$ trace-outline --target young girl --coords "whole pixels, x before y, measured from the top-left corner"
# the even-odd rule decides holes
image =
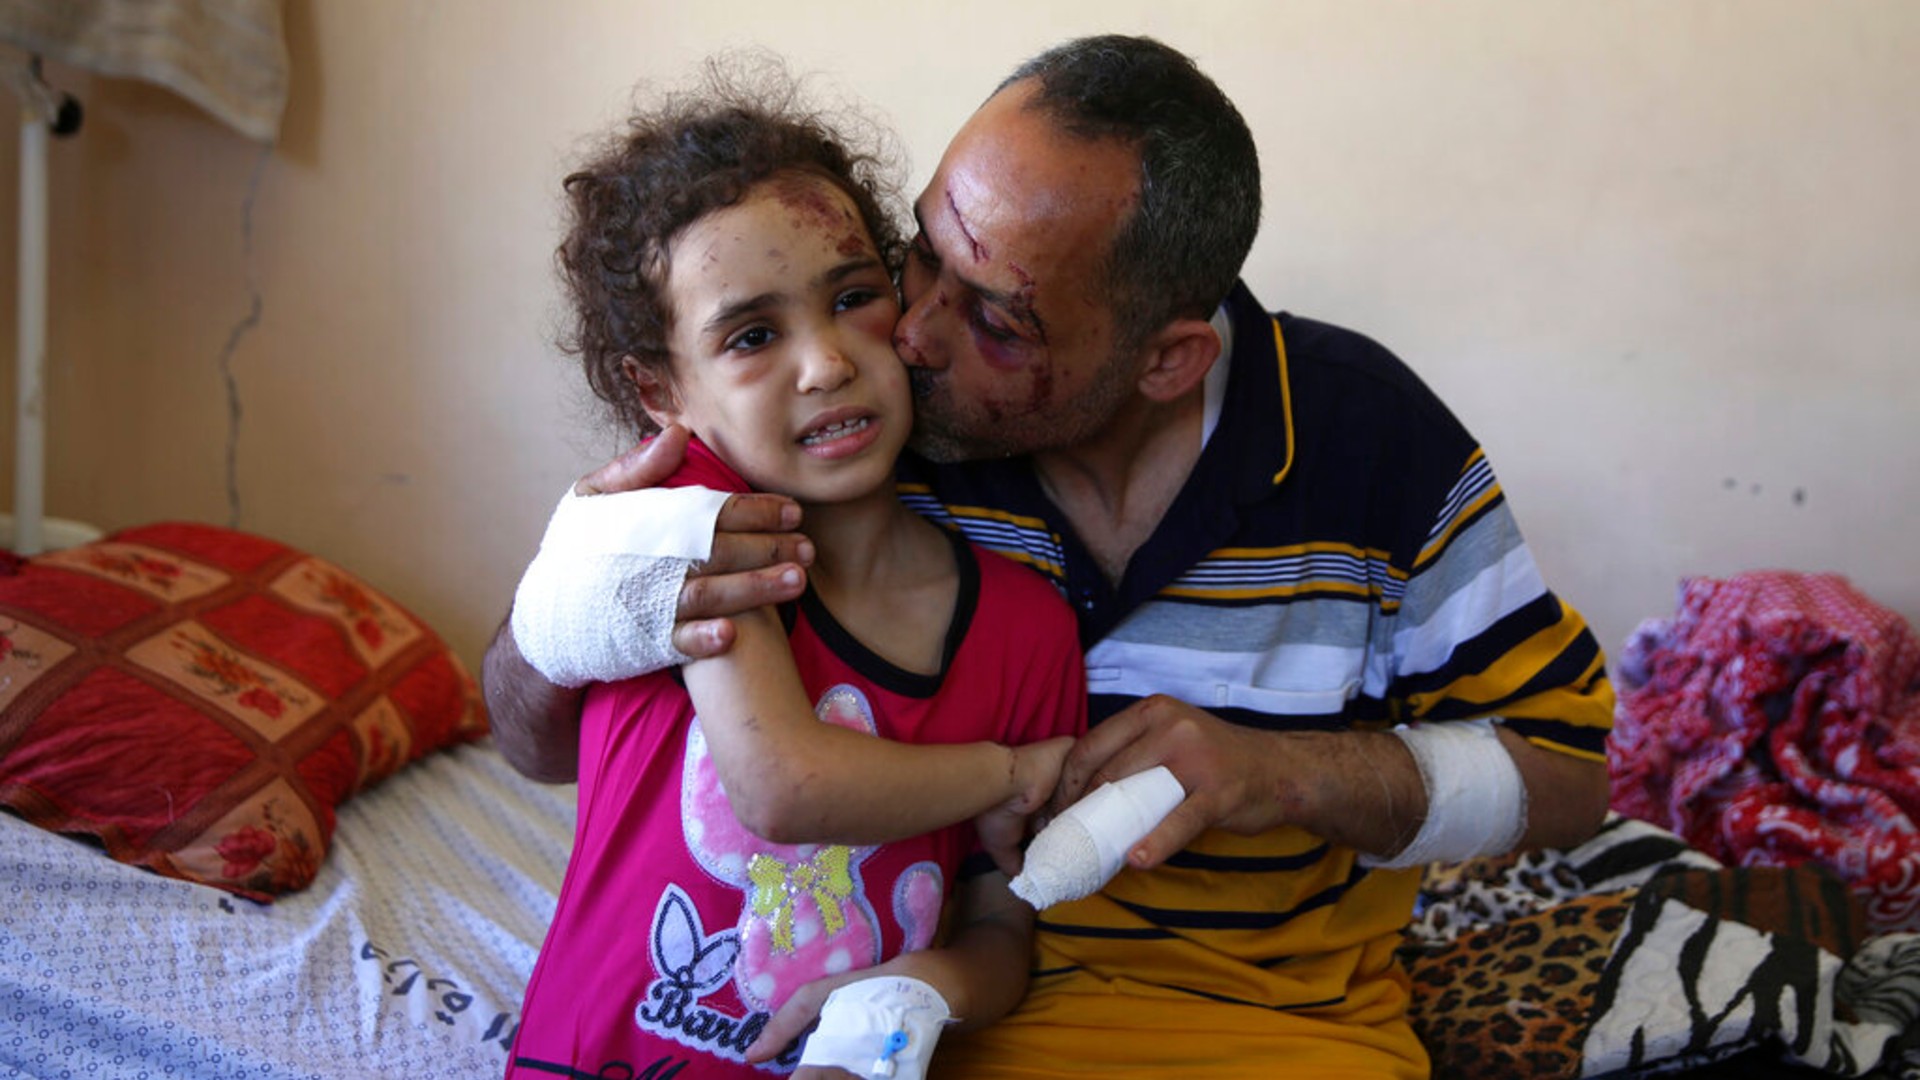
[[[893,466],[912,422],[906,375],[890,344],[899,309],[890,275],[901,247],[868,158],[851,153],[819,119],[794,110],[790,91],[746,93],[720,85],[641,115],[567,183],[572,220],[560,257],[578,317],[577,346],[594,387],[642,431],[686,427],[694,437],[676,484],[785,493],[801,503],[816,552],[807,595],[791,610],[741,619],[734,648],[679,672],[592,687],[581,715],[578,834],[554,919],[531,982],[509,1076],[712,1077],[843,1067],[864,1075],[917,1076],[942,1022],[985,1023],[1003,1014],[1024,993],[1032,918],[980,851],[967,818],[1007,803],[1030,808],[1050,790],[1068,739],[1085,727],[1084,682],[1072,613],[1044,579],[920,519],[894,499]],[[803,1054],[792,1040],[819,1014]]]

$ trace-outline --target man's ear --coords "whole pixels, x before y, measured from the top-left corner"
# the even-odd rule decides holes
[[[1146,358],[1138,380],[1139,391],[1150,400],[1163,403],[1178,399],[1200,385],[1221,353],[1221,343],[1218,333],[1207,319],[1184,318],[1171,321],[1153,334],[1145,345]]]
[[[679,420],[680,410],[670,380],[663,372],[642,363],[632,356],[625,356],[621,362],[622,372],[635,386],[641,406],[657,426],[663,430]]]

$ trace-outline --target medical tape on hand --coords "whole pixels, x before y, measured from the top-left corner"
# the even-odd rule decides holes
[[[849,983],[832,991],[821,1010],[817,1027],[807,1037],[799,1064],[844,1069],[859,1077],[922,1080],[942,1029],[951,1017],[947,1002],[931,984],[906,976],[880,976]]]
[[[1181,783],[1164,765],[1101,786],[1075,803],[1040,832],[1026,849],[1022,872],[1009,883],[1012,892],[1038,910],[1093,894],[1121,870],[1129,850],[1154,829],[1187,795]]]
[[[710,555],[715,524],[729,494],[696,486],[581,496],[569,488],[551,518],[539,550],[517,588],[510,622],[514,640],[524,658],[550,682],[571,687],[598,681],[614,681],[684,663],[688,658],[671,644],[680,589],[692,564]]]
[[[1501,742],[1493,721],[1485,719],[1397,727],[1394,731],[1413,755],[1426,789],[1428,808],[1420,831],[1403,851],[1389,859],[1362,854],[1361,865],[1399,870],[1439,861],[1452,861],[1511,852],[1525,832],[1528,811],[1526,786],[1511,755]]]
[[[573,556],[616,555],[701,560],[709,557],[718,516],[730,493],[694,486],[582,495],[570,487],[556,508],[541,542],[541,551]]]

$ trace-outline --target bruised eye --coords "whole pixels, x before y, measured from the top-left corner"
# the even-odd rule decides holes
[[[972,309],[970,320],[978,331],[990,339],[1001,342],[1011,341],[1018,336],[1017,331],[1012,327],[1001,321],[986,306],[975,304]]]
[[[725,349],[732,351],[751,351],[769,344],[774,338],[774,333],[770,327],[756,325],[748,327],[729,337],[725,343]]]

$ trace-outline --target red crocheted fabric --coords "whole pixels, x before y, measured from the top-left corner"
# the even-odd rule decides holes
[[[1619,661],[1619,709],[1609,746],[1613,808],[1664,827],[1723,862],[1747,866],[1823,865],[1847,882],[1866,906],[1870,924],[1879,930],[1920,928],[1920,644],[1903,618],[1869,600],[1838,576],[1756,571],[1724,580],[1696,578],[1683,581],[1676,617],[1646,622],[1631,636]]]

